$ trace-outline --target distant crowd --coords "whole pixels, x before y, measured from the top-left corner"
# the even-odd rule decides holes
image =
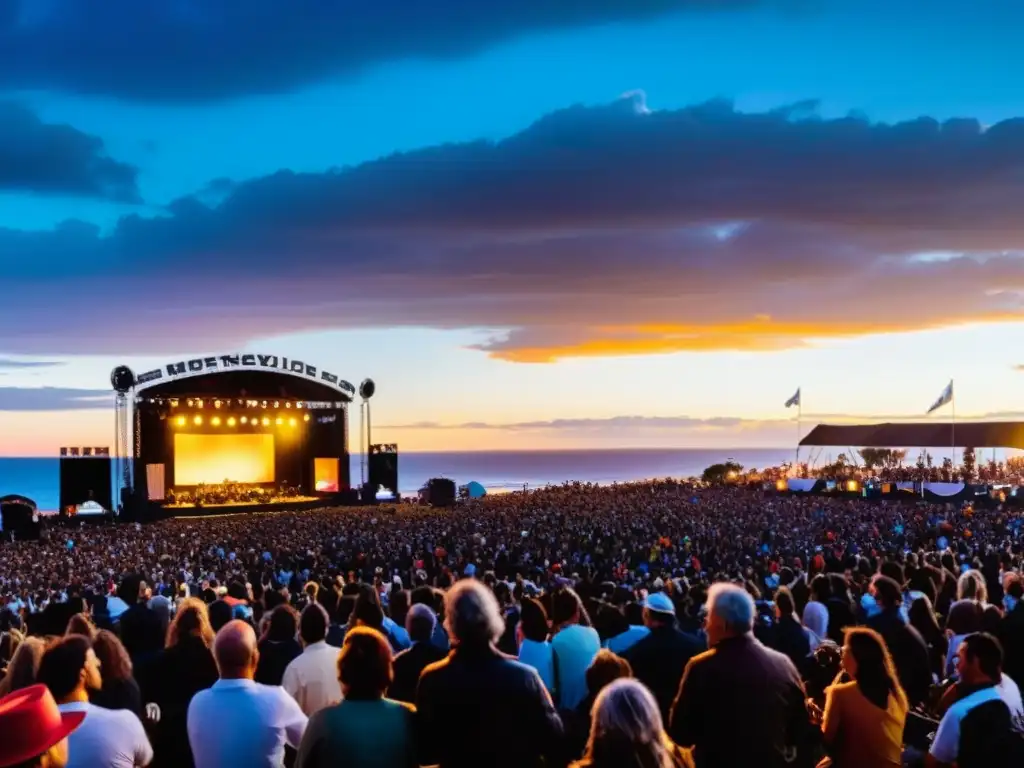
[[[41,540],[0,544],[0,728],[31,721],[14,740],[0,739],[0,765],[91,766],[421,766],[781,766],[1020,765],[1024,714],[1019,687],[1024,684],[1024,517],[1015,509],[771,495],[739,487],[710,487],[667,481],[601,487],[579,484],[468,501],[449,511],[414,505],[169,520],[153,524],[48,529]]]

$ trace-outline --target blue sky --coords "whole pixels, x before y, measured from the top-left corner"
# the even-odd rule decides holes
[[[378,380],[380,436],[410,449],[678,445],[788,445],[794,430],[781,403],[801,385],[807,414],[919,415],[951,376],[956,378],[958,415],[1013,412],[1021,385],[1022,229],[1024,142],[1017,39],[1024,12],[1013,3],[873,2],[604,3],[602,16],[571,2],[552,20],[549,2],[435,3],[426,17],[417,2],[297,4],[170,1],[142,11],[126,0],[94,6],[0,0],[0,280],[7,285],[0,313],[0,455],[52,454],[59,444],[109,441],[110,410],[94,408],[114,363],[143,368],[181,354],[257,349],[303,357],[352,379]]]

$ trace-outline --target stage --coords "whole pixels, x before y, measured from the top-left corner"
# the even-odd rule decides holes
[[[349,490],[348,410],[355,388],[340,378],[299,361],[264,355],[226,355],[176,363],[139,375],[131,392],[131,428],[134,438],[134,456],[130,459],[133,491],[132,517],[162,517],[237,514],[246,512],[305,509],[337,503]]]
[[[207,517],[276,512],[283,513],[300,512],[323,507],[341,505],[342,501],[336,496],[325,496],[323,497],[307,497],[263,503],[246,503],[240,502],[215,505],[197,505],[163,504],[158,507],[157,514],[163,518]]]

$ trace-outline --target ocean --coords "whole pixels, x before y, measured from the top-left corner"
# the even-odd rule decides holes
[[[420,452],[400,453],[398,462],[400,488],[403,495],[413,495],[432,477],[448,477],[460,485],[473,481],[479,482],[492,493],[573,481],[607,483],[670,477],[682,478],[699,475],[707,465],[732,459],[747,467],[760,467],[777,465],[793,458],[792,449],[667,449],[459,452]],[[56,510],[59,505],[59,458],[0,458],[0,495],[19,494],[34,500],[42,511]],[[360,477],[360,456],[353,456],[351,466],[352,483],[357,484]]]

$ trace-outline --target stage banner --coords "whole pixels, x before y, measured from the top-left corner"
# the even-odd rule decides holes
[[[808,493],[814,490],[818,480],[814,478],[789,478],[787,481],[787,487],[789,491],[794,492]]]
[[[162,501],[166,498],[165,475],[165,465],[162,463],[158,464],[146,464],[146,473],[148,497],[149,501]]]
[[[915,482],[907,482],[896,482],[896,490],[917,493],[919,490],[918,484]]]

